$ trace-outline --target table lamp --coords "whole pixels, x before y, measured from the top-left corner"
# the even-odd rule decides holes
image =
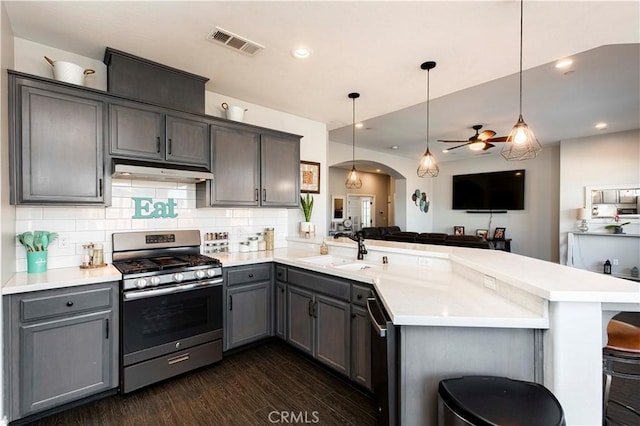
[[[588,208],[579,208],[577,212],[577,219],[582,221],[581,222],[577,229],[581,232],[586,232],[588,231],[587,220],[591,218],[590,211]]]

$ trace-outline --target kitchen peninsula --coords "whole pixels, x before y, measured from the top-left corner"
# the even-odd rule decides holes
[[[599,424],[601,416],[601,349],[605,342],[603,332],[609,319],[619,311],[640,311],[640,286],[636,283],[500,251],[366,240],[368,253],[363,261],[356,261],[357,244],[347,239],[329,240],[329,256],[319,256],[320,241],[289,237],[287,247],[268,252],[216,254],[227,270],[274,262],[276,274],[282,269],[327,275],[372,287],[399,331],[399,411],[402,424],[433,424],[435,420],[437,382],[443,378],[473,374],[499,375],[542,383],[556,395],[563,407],[568,424]],[[52,280],[50,284],[33,274],[19,273],[1,289],[4,295],[84,284],[80,279],[63,279],[65,269],[47,271]]]

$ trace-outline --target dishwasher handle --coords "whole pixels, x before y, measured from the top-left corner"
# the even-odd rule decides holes
[[[378,322],[371,308],[379,310],[378,304],[376,298],[367,298],[367,309],[370,321],[373,326],[381,338],[385,338],[387,330],[386,328],[386,324],[383,323],[382,325]]]

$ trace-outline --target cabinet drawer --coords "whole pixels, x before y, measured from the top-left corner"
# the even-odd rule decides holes
[[[276,268],[276,272],[275,277],[276,280],[282,282],[287,282],[287,268],[284,266],[278,265],[274,268]]]
[[[288,283],[293,284],[306,289],[332,296],[345,301],[349,301],[351,288],[350,283],[321,274],[311,272],[307,272],[299,269],[289,268],[288,273]]]
[[[83,311],[109,307],[111,306],[112,293],[110,288],[102,288],[93,290],[77,292],[73,292],[57,295],[51,295],[39,297],[29,297],[21,300],[21,320],[26,321],[60,315],[65,315]]]
[[[351,303],[362,306],[366,306],[367,297],[371,297],[372,293],[372,289],[369,287],[352,284],[351,293]]]
[[[246,267],[237,267],[227,270],[227,285],[229,286],[253,282],[269,280],[271,279],[271,265],[269,262],[268,264],[254,265]]]

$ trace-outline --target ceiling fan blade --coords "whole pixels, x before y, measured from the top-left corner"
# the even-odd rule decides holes
[[[478,135],[477,138],[478,139],[482,141],[486,141],[486,140],[491,138],[496,135],[496,132],[492,130],[485,130]]]
[[[495,147],[496,146],[490,143],[485,143],[485,148],[484,146],[483,151],[486,151],[491,148]]]
[[[438,142],[453,143],[468,143],[468,141],[464,140],[437,140]]]
[[[508,136],[502,136],[504,137],[490,138],[485,141],[486,142],[506,142],[508,138]]]
[[[466,146],[471,144],[473,142],[468,142],[451,148],[448,148],[447,151],[451,151],[451,150]]]

